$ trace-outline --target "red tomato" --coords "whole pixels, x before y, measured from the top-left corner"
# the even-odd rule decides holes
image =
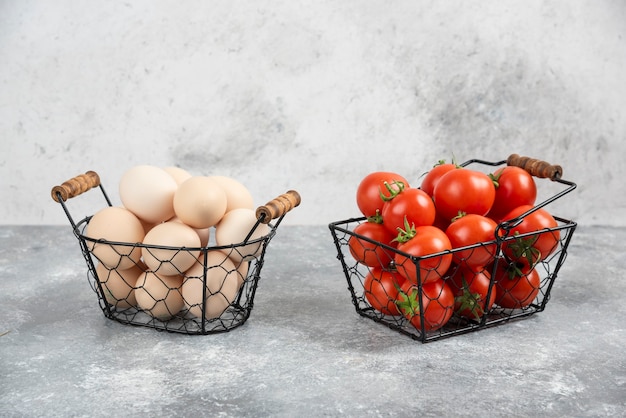
[[[445,325],[453,315],[455,300],[451,288],[441,279],[422,285],[422,293],[420,298],[418,286],[414,285],[407,281],[402,284],[398,297],[397,305],[401,313],[409,320],[412,325],[422,333],[439,329]],[[420,303],[423,312],[424,324],[423,329],[421,324]]]
[[[354,228],[354,233],[377,242],[375,244],[357,236],[351,235],[348,241],[349,250],[355,260],[362,264],[373,267],[385,267],[392,261],[393,253],[389,250],[377,244],[382,243],[395,248],[397,244],[394,240],[397,234],[392,234],[381,224],[373,222],[365,222],[358,225]]]
[[[454,262],[474,269],[481,268],[492,262],[496,254],[497,249],[497,245],[494,241],[497,224],[494,220],[477,214],[466,214],[455,218],[445,231],[451,243],[453,249],[484,243],[480,246],[454,252],[453,256]]]
[[[415,188],[409,188],[403,190],[384,203],[381,213],[383,224],[391,233],[398,234],[398,228],[405,228],[405,222],[415,227],[433,224],[436,212],[432,198],[423,191]]]
[[[513,237],[521,234],[534,233],[525,237],[519,237],[512,240],[503,241],[502,248],[503,252],[510,260],[523,263],[532,267],[538,262],[545,259],[559,247],[560,239],[560,230],[547,230],[558,226],[557,222],[551,214],[543,208],[540,208],[524,217],[522,221],[510,230],[508,236]],[[531,205],[523,205],[518,207],[503,217],[504,220],[511,220],[516,218],[533,208]]]
[[[449,225],[450,225],[451,221],[450,219],[444,219],[440,213],[436,212],[435,222],[434,220],[433,225],[443,231],[445,231]]]
[[[540,277],[536,269],[516,263],[507,263],[504,259],[500,259],[496,268],[495,283],[496,298],[495,303],[503,308],[510,309],[520,309],[528,306],[534,301],[540,291],[541,283]]]
[[[490,176],[495,183],[496,192],[494,202],[488,216],[497,221],[514,209],[519,206],[526,205],[534,205],[537,197],[537,188],[533,177],[525,170],[519,167],[513,166],[507,166],[497,170]]]
[[[373,268],[366,276],[364,280],[364,296],[371,306],[376,310],[386,315],[400,315],[396,302],[401,284],[406,280],[394,270],[388,270],[380,268]]]
[[[410,187],[408,181],[402,176],[396,173],[390,172],[379,171],[370,173],[362,179],[357,188],[356,199],[357,205],[359,209],[364,216],[369,217],[377,215],[377,211],[381,211],[384,202],[381,197],[381,193],[388,197],[388,193],[385,184],[394,185],[395,182],[401,182],[405,188]]]
[[[422,190],[432,197],[434,192],[435,187],[441,177],[446,173],[458,167],[455,163],[446,163],[443,161],[441,161],[431,169],[426,175],[423,179],[420,188]]]
[[[400,241],[398,245],[398,250],[413,257],[420,257],[418,262],[419,270],[411,258],[399,253],[395,254],[394,261],[398,272],[402,275],[410,282],[414,284],[418,284],[418,273],[422,284],[438,280],[443,276],[450,266],[452,259],[452,254],[448,252],[444,254],[433,256],[433,254],[451,250],[451,245],[449,240],[445,233],[438,228],[431,226],[422,226],[415,228],[408,228],[405,235],[400,235]]]
[[[465,168],[458,168],[448,172],[441,177],[435,188],[433,197],[436,209],[440,213],[444,219],[451,219],[455,217],[461,212],[472,214],[486,215],[490,210],[495,199],[495,187],[493,182],[487,174],[477,171]]]
[[[490,310],[494,303],[496,298],[496,291],[495,286],[492,290],[487,301],[491,280],[490,273],[485,269],[478,271],[459,266],[454,266],[451,270],[451,275],[446,280],[455,296],[455,311],[459,316],[474,320],[479,320],[484,314]]]

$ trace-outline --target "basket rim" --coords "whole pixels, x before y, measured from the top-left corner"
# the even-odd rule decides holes
[[[211,245],[195,247],[184,247],[161,245],[145,244],[141,242],[132,243],[132,242],[113,241],[102,238],[95,238],[87,236],[83,232],[88,224],[93,215],[88,215],[78,222],[74,230],[75,235],[80,239],[90,243],[99,244],[154,249],[188,251],[208,251],[230,249],[246,246],[251,244],[255,244],[270,240],[277,233],[277,226],[271,223],[267,224],[270,228],[268,233],[260,237],[242,242],[223,245]]]

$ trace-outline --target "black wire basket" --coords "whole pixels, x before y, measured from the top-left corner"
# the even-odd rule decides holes
[[[220,246],[207,244],[200,247],[176,247],[124,242],[117,242],[91,238],[85,234],[92,215],[75,222],[66,204],[67,200],[94,188],[99,187],[108,207],[113,206],[96,172],[89,171],[52,188],[51,197],[61,205],[79,242],[87,267],[88,282],[97,295],[100,307],[105,317],[123,324],[148,327],[161,331],[194,335],[203,335],[227,332],[244,324],[250,317],[267,247],[274,236],[286,213],[300,204],[300,196],[295,190],[291,190],[271,200],[267,204],[256,209],[256,222],[242,243]],[[146,251],[150,254],[168,254],[168,257],[181,256],[194,257],[194,268],[165,275],[147,268],[142,259],[133,261],[133,265],[122,269],[108,267],[100,261],[94,249],[98,246],[116,251],[122,259],[135,251]],[[262,236],[253,237],[254,231],[264,223],[267,227]]]
[[[424,343],[479,330],[524,318],[544,310],[550,298],[551,291],[558,274],[566,259],[568,247],[577,224],[573,221],[552,215],[557,222],[556,226],[528,233],[514,235],[509,232],[533,212],[548,205],[576,188],[576,184],[561,178],[562,168],[539,160],[513,154],[506,160],[495,162],[473,159],[459,165],[465,167],[473,164],[485,167],[512,165],[521,167],[537,178],[549,180],[558,185],[558,191],[515,218],[497,224],[495,240],[421,257],[412,256],[384,243],[378,242],[353,231],[358,225],[368,220],[363,216],[330,223],[329,227],[338,253],[337,257],[347,280],[352,302],[358,314]],[[442,327],[429,327],[424,318],[424,306],[436,302],[436,297],[424,293],[423,277],[433,273],[432,262],[449,254],[458,259],[468,253],[489,248],[492,253],[492,260],[485,268],[489,278],[488,290],[484,300],[491,301],[489,308],[477,315],[460,315],[456,309]],[[376,297],[383,300],[373,300],[372,275],[382,280],[381,270],[358,261],[350,252],[350,239],[357,239],[362,243],[367,243],[369,251],[385,254],[383,258],[392,261],[384,266],[383,271],[395,271],[413,263],[417,293],[414,300],[420,301],[414,320],[409,320],[398,308],[398,294],[390,290],[381,297],[378,291]],[[552,236],[556,242],[552,253],[544,259],[540,259],[533,265],[532,274],[535,291],[525,303],[511,304],[505,295],[513,290],[503,288],[508,286],[506,280],[498,280],[512,263],[505,248],[520,240],[534,240],[545,234]],[[459,274],[460,266],[452,262],[452,267],[444,273],[437,273],[446,283]],[[393,261],[399,253],[406,258],[406,265],[398,266]],[[530,269],[522,275],[524,280],[531,280]]]

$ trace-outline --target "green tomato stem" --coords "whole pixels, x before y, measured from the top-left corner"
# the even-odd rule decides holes
[[[389,196],[385,196],[382,190],[379,189],[379,193],[380,197],[384,202],[388,202],[394,198],[404,190],[405,186],[404,182],[394,180],[391,186],[386,180],[383,184],[389,193]],[[393,188],[392,185],[396,185],[396,188]]]

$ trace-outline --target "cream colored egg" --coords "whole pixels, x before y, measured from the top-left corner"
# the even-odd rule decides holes
[[[198,249],[201,244],[200,238],[195,230],[189,226],[177,221],[169,221],[154,226],[146,235],[143,242],[146,246],[142,248],[143,261],[147,266],[149,270],[165,275],[172,275],[181,274],[193,265],[200,253]],[[163,246],[173,248],[154,248]],[[196,250],[189,250],[192,248],[196,248]]]
[[[244,283],[246,281],[249,270],[249,266],[250,262],[245,260],[242,260],[238,262],[235,262],[235,264],[237,271],[238,284],[240,288]]]
[[[137,266],[122,270],[118,269],[109,269],[100,262],[96,267],[96,273],[103,290],[105,299],[109,304],[121,309],[133,307],[137,305],[134,289],[139,276],[143,272],[141,268]]]
[[[223,252],[216,250],[207,252],[206,275],[206,297],[204,306],[205,318],[212,319],[220,316],[236,298],[239,288],[237,269],[231,259]],[[182,287],[182,292],[184,303],[190,314],[198,318],[202,318],[203,283],[204,265],[196,262],[193,267],[186,272]]]
[[[200,229],[196,228],[193,228],[199,236],[201,245],[200,246],[204,247],[208,245],[211,235],[211,228],[204,228]],[[176,215],[174,217],[169,220],[172,221],[183,223]]]
[[[163,169],[159,167],[148,165],[139,165],[128,170],[123,174],[119,183],[119,193],[121,201],[125,207],[147,223],[154,224],[165,221],[174,215],[173,198],[178,186],[173,177]]]
[[[257,220],[255,210],[243,208],[237,208],[226,213],[215,229],[215,238],[218,246],[241,244],[255,225]],[[255,243],[251,243],[233,248],[230,257],[237,262],[252,257],[258,256],[262,250],[263,240]],[[247,241],[253,241],[268,234],[270,230],[267,224],[260,223]]]
[[[93,242],[88,240],[87,245],[92,254],[102,263],[111,268],[127,269],[135,265],[140,260],[141,254],[140,248],[133,245],[143,242],[145,233],[141,222],[133,213],[124,208],[112,206],[102,209],[93,215],[85,230],[85,236],[97,240],[104,240],[124,244],[114,245],[107,243]]]
[[[172,176],[178,185],[179,185],[186,180],[193,176],[188,171],[179,167],[173,166],[169,166],[164,168],[165,171]]]
[[[208,177],[217,182],[225,192],[227,196],[227,205],[226,212],[238,208],[243,208],[254,209],[254,201],[253,197],[247,188],[240,182],[230,177],[213,175]]]
[[[183,278],[181,275],[170,276],[164,275],[159,275],[153,272],[148,271],[140,275],[136,283],[135,296],[139,308],[154,317],[163,321],[168,320],[180,312],[184,305],[181,289]]]
[[[215,181],[205,176],[193,176],[182,183],[178,188],[174,196],[174,210],[177,217],[184,223],[196,229],[202,229],[212,227],[218,223],[226,211],[227,205],[227,195],[219,184]]]
[[[211,228],[204,228],[202,229],[194,229],[198,235],[200,239],[201,245],[202,247],[206,247],[208,244],[210,240],[211,234]]]

